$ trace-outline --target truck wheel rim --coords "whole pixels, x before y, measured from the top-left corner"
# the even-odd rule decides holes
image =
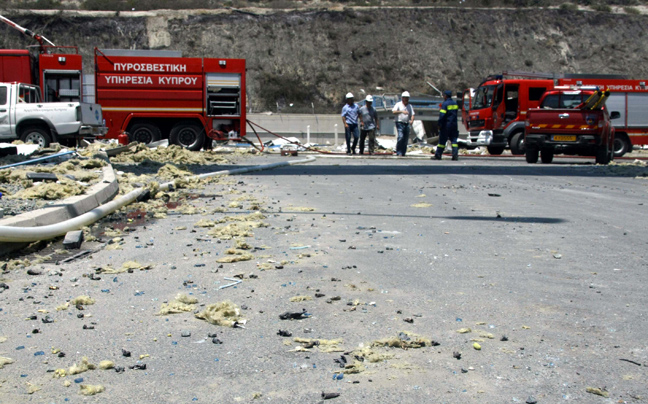
[[[615,153],[620,152],[624,147],[624,142],[620,139],[616,139],[615,137],[613,146],[614,150]]]
[[[37,133],[29,133],[25,138],[25,143],[33,143],[38,145],[41,147],[45,147],[45,140],[41,134]]]
[[[178,137],[178,141],[182,146],[187,147],[191,146],[196,142],[197,138],[197,137],[194,131],[190,129],[185,129],[180,132]]]
[[[152,133],[148,130],[144,129],[140,129],[135,132],[133,138],[137,141],[141,143],[147,144],[152,142],[153,141],[153,137]]]

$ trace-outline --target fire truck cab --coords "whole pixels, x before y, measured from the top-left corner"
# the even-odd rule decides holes
[[[474,92],[474,96],[470,97],[469,90],[464,91],[464,103],[463,116],[464,124],[469,133],[469,144],[480,146],[486,146],[491,155],[500,155],[510,143],[513,154],[522,154],[518,147],[524,138],[526,111],[530,108],[538,107],[542,95],[548,90],[554,87],[554,80],[506,79],[501,75],[487,77]],[[467,109],[465,103],[466,98],[471,100],[469,111]]]

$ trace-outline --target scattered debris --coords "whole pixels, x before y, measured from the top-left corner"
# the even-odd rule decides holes
[[[176,314],[193,311],[196,308],[194,304],[198,303],[198,299],[190,297],[183,293],[179,293],[175,298],[175,299],[167,303],[162,303],[160,310],[156,315],[160,316],[161,315]]]
[[[296,302],[311,301],[312,299],[312,297],[307,295],[302,295],[298,296],[295,296],[290,298],[289,301],[292,302]]]
[[[411,207],[418,208],[428,208],[433,206],[432,204],[428,203],[419,203],[411,205]]]
[[[291,337],[292,335],[293,334],[289,331],[285,330],[279,330],[277,333],[277,335],[284,337]]]
[[[87,396],[91,396],[105,391],[105,387],[101,385],[82,385],[84,384],[80,385],[80,394]]]
[[[0,357],[0,369],[3,369],[5,365],[12,364],[16,361],[12,359],[7,357]]]
[[[608,392],[603,389],[599,388],[587,387],[586,390],[587,393],[593,394],[607,398],[609,398],[609,392]]]
[[[427,346],[435,346],[439,344],[431,340],[409,332],[400,332],[398,336],[374,341],[369,345],[373,347],[377,346],[401,348],[404,349],[417,348],[421,348]]]
[[[290,312],[288,311],[284,313],[279,315],[280,320],[289,320],[302,319],[310,317],[310,313],[307,313],[306,309],[303,309],[302,312]]]
[[[224,301],[219,303],[207,306],[202,312],[195,314],[195,317],[206,321],[212,324],[229,327],[235,327],[238,323],[242,321],[238,307],[230,301]]]
[[[98,366],[99,368],[105,370],[112,369],[115,367],[115,363],[113,361],[109,360],[104,360],[100,362]]]
[[[32,394],[40,390],[42,388],[34,384],[27,382],[27,392],[28,394]]]
[[[71,367],[69,368],[68,373],[70,375],[80,374],[89,370],[93,370],[97,367],[93,364],[89,363],[88,359],[87,357],[83,357],[81,363],[77,365],[78,364],[75,364]]]
[[[481,345],[479,343],[475,342],[473,344],[473,348],[476,350],[481,350]]]
[[[472,329],[467,327],[466,328],[462,328],[456,331],[456,332],[461,334],[470,333],[472,332]]]

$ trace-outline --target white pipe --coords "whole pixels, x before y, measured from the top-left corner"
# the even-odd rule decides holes
[[[77,230],[94,223],[100,219],[135,201],[140,194],[146,190],[143,188],[138,188],[115,200],[111,201],[77,217],[56,224],[34,227],[24,227],[0,226],[0,242],[31,242],[49,239],[64,235],[69,231]],[[199,175],[193,178],[201,179],[219,175],[227,175],[257,171],[284,166],[311,162],[317,159],[310,155],[308,158],[301,160],[295,160],[239,169],[227,170]],[[174,184],[172,181],[161,185],[160,188],[164,190],[168,190],[170,186]]]
[[[66,221],[50,225],[34,227],[24,227],[0,226],[0,242],[31,242],[49,239],[64,235],[69,231],[80,229],[93,223],[137,199],[137,198],[145,189],[138,188],[119,198],[96,208],[84,214]]]
[[[307,125],[307,143],[309,146],[311,142],[310,141],[310,125]]]

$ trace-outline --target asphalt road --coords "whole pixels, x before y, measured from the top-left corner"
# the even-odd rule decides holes
[[[344,403],[472,403],[645,402],[648,398],[647,259],[648,180],[635,178],[635,168],[594,166],[587,160],[561,160],[551,165],[527,165],[522,159],[462,158],[459,162],[387,158],[319,158],[314,163],[237,176],[230,183],[210,185],[183,202],[205,210],[224,206],[228,212],[205,216],[172,214],[165,219],[147,221],[124,236],[123,250],[104,250],[68,264],[38,266],[45,272],[63,271],[61,276],[29,276],[19,270],[4,277],[10,288],[0,295],[0,335],[8,338],[0,347],[0,355],[16,361],[0,370],[0,403],[11,402],[196,402],[219,403],[246,402],[319,403],[322,392],[341,395],[326,401]],[[206,235],[209,229],[192,227],[198,220],[245,214],[256,198],[270,227],[254,229],[247,241],[253,248],[254,260],[220,265],[216,262],[235,241],[218,241]],[[219,327],[195,318],[192,313],[155,316],[163,301],[171,300],[179,292],[190,294],[206,305],[227,300],[244,307],[245,328]],[[434,346],[411,349],[372,347],[379,361],[356,361],[357,351],[344,357],[359,373],[336,374],[343,370],[334,359],[384,338],[406,339],[405,330],[436,342]],[[47,370],[69,367],[86,355],[92,364],[107,359],[127,368],[124,373],[98,369],[56,380]],[[88,278],[94,267],[110,264],[117,268],[128,259],[155,266],[150,270]],[[301,345],[292,338],[342,339],[339,352],[325,352],[323,343],[304,352],[289,352]],[[56,312],[57,305],[84,293],[96,299],[96,304]],[[78,376],[86,383],[104,385],[106,390],[94,397],[79,396]],[[305,309],[312,316],[299,320],[279,320],[280,313]],[[266,164],[288,158],[263,156],[236,165]],[[219,290],[235,274],[243,274],[243,283]],[[55,323],[42,324],[39,309],[48,311]],[[293,296],[311,296],[311,301],[289,302]],[[228,208],[234,199],[242,200],[243,209]],[[137,363],[140,355],[146,370],[128,369]],[[291,331],[293,338],[277,336],[278,329]],[[50,352],[52,347],[65,351],[64,359]],[[209,333],[216,333],[223,344],[213,344]],[[42,388],[29,395],[27,382]],[[258,265],[270,261],[270,269],[261,271]],[[122,348],[133,352],[130,358],[122,357]],[[586,391],[592,387],[609,398]]]

